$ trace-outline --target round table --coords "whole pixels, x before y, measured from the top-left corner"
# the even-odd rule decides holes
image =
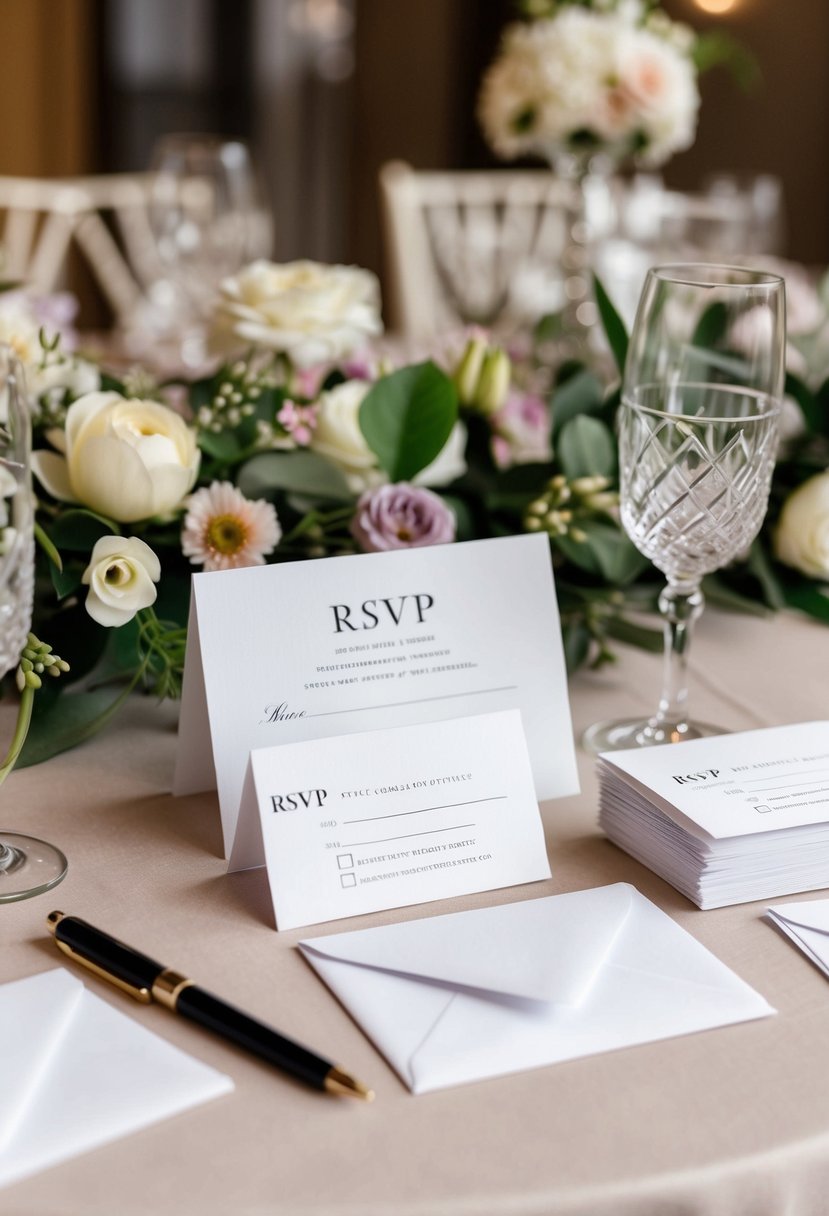
[[[55,907],[79,915],[187,974],[352,1070],[377,1090],[373,1105],[333,1099],[307,1089],[155,1006],[141,1006],[84,972],[88,988],[183,1049],[233,1077],[234,1093],[39,1174],[0,1193],[0,1209],[21,1216],[128,1216],[132,1213],[255,1216],[520,1216],[732,1216],[826,1216],[829,1201],[829,987],[822,975],[763,919],[764,903],[701,912],[665,883],[606,841],[596,828],[596,789],[592,760],[581,753],[582,795],[542,806],[553,880],[289,932],[276,933],[264,870],[226,875],[215,794],[175,799],[169,794],[175,748],[175,708],[136,698],[103,736],[42,766],[15,772],[3,788],[3,826],[34,832],[64,848],[71,866],[64,884],[42,897],[0,907],[0,981],[21,978],[63,963],[45,929],[46,914]],[[303,937],[618,882],[632,882],[777,1008],[778,1016],[416,1097],[412,1096],[294,948]],[[699,716],[736,730],[820,718],[826,714],[829,630],[789,614],[770,619],[709,613],[694,644],[692,706]],[[571,684],[576,731],[598,718],[650,711],[659,690],[660,658],[626,649],[610,671],[579,674]]]

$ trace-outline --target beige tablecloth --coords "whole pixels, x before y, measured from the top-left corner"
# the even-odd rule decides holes
[[[141,1007],[89,976],[88,986],[157,1032],[235,1078],[235,1093],[0,1191],[0,1211],[22,1216],[125,1216],[132,1213],[303,1216],[477,1216],[490,1213],[598,1216],[825,1216],[829,1209],[829,984],[762,919],[762,903],[704,913],[604,840],[595,829],[595,785],[590,758],[581,756],[583,795],[543,806],[553,881],[338,923],[332,931],[630,880],[777,1007],[779,1016],[414,1098],[293,948],[309,930],[275,933],[264,871],[225,876],[215,795],[173,799],[169,794],[175,746],[174,713],[137,700],[104,736],[46,765],[13,774],[2,791],[3,826],[31,831],[62,846],[71,862],[63,885],[42,897],[0,907],[0,981],[23,977],[57,964],[60,958],[45,931],[45,916],[54,907],[88,918],[342,1063],[377,1089],[373,1106],[332,1099],[302,1087],[156,1007]],[[828,717],[829,630],[789,616],[769,621],[710,614],[695,640],[693,706],[698,715],[733,729]],[[572,690],[575,725],[651,709],[659,682],[659,659],[626,650],[615,670],[578,676]]]

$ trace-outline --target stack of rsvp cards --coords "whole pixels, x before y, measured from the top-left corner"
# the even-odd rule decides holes
[[[665,879],[701,908],[706,909],[829,887],[829,722],[820,721],[718,736],[667,746],[606,753],[599,757],[600,825],[611,840]]]

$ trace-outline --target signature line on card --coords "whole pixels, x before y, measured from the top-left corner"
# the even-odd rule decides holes
[[[392,837],[360,842],[352,842],[339,846],[342,848],[348,848],[359,847],[362,845],[371,845],[426,835],[431,835],[443,832],[474,828],[477,824],[469,823],[470,824],[457,825],[450,827]]]
[[[416,705],[462,697],[478,696],[517,690],[517,685],[495,688],[456,693],[380,705],[374,705],[308,714],[307,718],[311,718],[351,713],[364,712],[394,708],[410,705]]]
[[[426,813],[443,809],[450,809],[498,800],[505,800],[507,795],[499,795],[451,804],[444,804],[439,806],[398,813],[355,819],[343,820],[342,824],[355,824],[406,816],[416,814]]]

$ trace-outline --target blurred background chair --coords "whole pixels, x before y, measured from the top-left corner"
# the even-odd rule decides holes
[[[152,178],[147,174],[115,174],[111,175],[57,179],[43,179],[0,176],[0,212],[3,216],[2,243],[3,278],[23,283],[41,295],[67,286],[70,258],[76,251],[111,311],[116,324],[125,324],[161,272],[148,216]]]
[[[471,171],[431,172],[417,171],[403,161],[391,161],[379,173],[388,268],[388,295],[393,327],[410,336],[428,336],[469,322],[489,326],[527,310],[526,295],[531,295],[536,312],[554,311],[561,294],[560,275],[553,283],[534,282],[539,267],[555,268],[566,242],[566,226],[572,186],[544,171]]]

